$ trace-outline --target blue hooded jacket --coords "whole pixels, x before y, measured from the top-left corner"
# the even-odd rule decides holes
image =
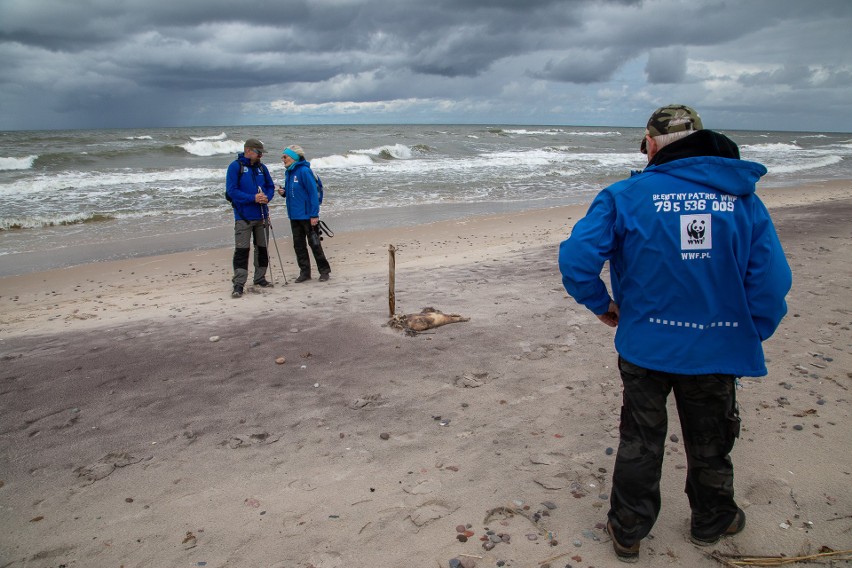
[[[256,203],[255,196],[260,188],[270,202],[273,198],[275,193],[275,186],[271,176],[265,164],[259,163],[253,166],[250,159],[246,158],[243,153],[239,153],[236,159],[229,165],[226,176],[226,192],[233,205],[235,220],[251,221],[262,220],[264,215],[268,214],[267,206]]]
[[[731,374],[737,376],[761,376],[767,374],[761,342],[772,335],[787,311],[785,297],[791,286],[792,275],[769,214],[755,192],[755,184],[766,171],[763,165],[739,159],[737,145],[722,135],[705,129],[663,148],[646,169],[599,192],[584,218],[577,222],[569,238],[560,245],[559,263],[564,285],[568,293],[598,316],[608,311],[610,296],[599,273],[609,259],[612,297],[621,310],[614,343],[619,354],[632,363],[653,370],[678,374]],[[701,155],[706,149],[732,146],[736,155]]]
[[[320,201],[317,185],[317,181],[310,167],[310,162],[303,159],[294,163],[285,173],[285,181],[284,186],[288,217],[292,220],[306,220],[319,217]]]

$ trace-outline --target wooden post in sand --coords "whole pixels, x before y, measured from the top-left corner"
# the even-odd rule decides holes
[[[395,251],[396,251],[395,247],[391,244],[388,249],[389,255],[389,288],[388,292],[389,296],[389,317],[393,317],[395,314]]]

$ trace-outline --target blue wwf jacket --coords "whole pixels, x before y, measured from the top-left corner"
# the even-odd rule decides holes
[[[235,220],[251,221],[260,220],[268,213],[267,206],[256,203],[255,197],[259,188],[271,202],[275,192],[274,182],[265,164],[259,163],[253,166],[250,159],[246,158],[243,153],[239,153],[236,159],[229,165],[226,176],[226,192],[233,205]]]
[[[284,186],[288,217],[292,220],[306,220],[319,217],[320,201],[317,185],[317,181],[310,167],[310,163],[303,159],[291,166],[285,173],[285,181]]]
[[[767,172],[762,164],[741,160],[735,144],[719,133],[703,130],[664,147],[646,169],[601,191],[567,240],[560,245],[559,262],[565,288],[571,296],[598,316],[608,311],[610,296],[599,272],[609,259],[612,297],[621,310],[614,342],[617,350],[627,361],[646,368],[677,374],[730,374],[738,376],[761,376],[767,374],[761,342],[772,335],[787,311],[785,299],[793,278],[769,214],[755,192],[756,181]]]

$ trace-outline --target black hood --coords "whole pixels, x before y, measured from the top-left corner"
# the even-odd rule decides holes
[[[709,156],[736,159],[740,159],[739,149],[736,143],[724,135],[713,131],[705,129],[670,143],[657,152],[648,165],[659,165],[676,160],[702,156]]]

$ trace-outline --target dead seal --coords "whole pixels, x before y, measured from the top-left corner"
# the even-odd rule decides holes
[[[409,334],[413,335],[420,332],[452,323],[469,321],[471,319],[457,314],[446,314],[431,307],[423,307],[420,313],[412,314],[400,314],[394,315],[388,323],[393,328],[402,330]]]

